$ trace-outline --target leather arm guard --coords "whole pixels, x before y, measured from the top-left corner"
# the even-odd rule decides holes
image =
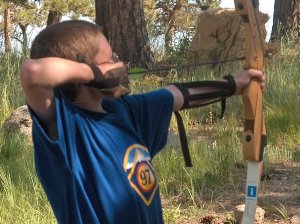
[[[94,87],[100,89],[100,91],[104,94],[109,95],[115,98],[117,98],[121,96],[126,95],[130,92],[129,87],[129,80],[127,74],[127,68],[128,67],[124,66],[120,68],[112,69],[108,71],[103,75],[100,69],[96,65],[92,64],[87,64],[91,69],[93,72],[94,76],[94,80],[90,81],[91,82],[84,84],[90,87]]]
[[[180,109],[187,109],[196,107],[200,107],[224,100],[228,97],[234,95],[236,88],[235,82],[233,76],[229,75],[222,77],[227,80],[227,82],[217,81],[200,81],[185,83],[172,83],[172,85],[175,85],[180,91],[183,95],[184,99],[184,103],[182,108]],[[205,88],[209,87],[213,89],[209,92],[205,93],[201,93],[192,95],[189,90],[194,88],[196,89],[201,87]],[[222,116],[224,112],[225,111],[222,111]]]
[[[222,105],[222,108],[220,117],[223,117],[225,111],[226,105],[226,98],[235,94],[236,88],[235,79],[230,75],[222,77],[227,80],[227,82],[217,81],[200,81],[185,83],[171,83],[178,88],[183,95],[184,99],[184,103],[181,109],[186,109],[205,106],[217,102],[221,101]],[[175,114],[177,122],[180,140],[184,158],[187,167],[191,167],[192,165],[191,159],[189,151],[187,138],[182,118],[179,112],[176,110]],[[206,88],[211,88],[210,92],[196,94],[192,95],[189,90],[194,88],[196,89],[201,87]]]

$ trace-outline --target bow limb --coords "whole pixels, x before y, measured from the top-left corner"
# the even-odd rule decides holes
[[[245,118],[243,136],[243,152],[244,158],[248,161],[247,180],[245,209],[243,217],[242,224],[252,223],[255,217],[257,200],[262,168],[263,151],[266,141],[266,131],[263,116],[262,93],[259,82],[254,79],[244,91],[242,96],[244,107],[244,114]],[[257,16],[258,10],[258,0],[235,0],[235,6],[237,11],[243,19],[245,30],[245,49],[246,63],[244,67],[246,69],[251,69],[263,70],[264,62],[264,48]]]

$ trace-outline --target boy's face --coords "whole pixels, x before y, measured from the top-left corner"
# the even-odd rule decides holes
[[[95,63],[99,65],[108,63],[107,64],[116,62],[113,57],[114,56],[112,51],[111,47],[108,42],[104,36],[105,35],[99,35],[98,40],[98,44],[99,42],[100,49],[98,53],[95,58]]]
[[[110,77],[119,78],[119,86],[104,90],[101,92],[108,96],[112,96],[114,98],[118,98],[121,96],[129,93],[129,81],[127,75],[127,68],[125,67],[123,62],[119,61],[117,56],[113,53],[111,47],[108,42],[104,36],[105,35],[99,35],[98,39],[97,40],[100,47],[99,46],[100,49],[95,58],[95,64],[99,66],[104,76]]]

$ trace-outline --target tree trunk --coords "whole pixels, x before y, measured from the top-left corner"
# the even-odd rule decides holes
[[[52,10],[49,10],[47,22],[47,26],[51,25],[52,24],[58,23],[60,22],[62,17],[62,13],[59,11],[55,9],[50,9]]]
[[[28,40],[26,31],[27,29],[27,25],[24,25],[20,23],[19,22],[19,26],[21,30],[23,39],[22,46],[22,52],[24,56],[27,56],[28,52],[28,47],[27,49],[28,44]]]
[[[275,0],[274,9],[273,20],[273,24],[270,41],[273,42],[281,39],[281,37],[287,36],[290,38],[296,39],[298,40],[300,36],[300,0]]]
[[[4,27],[5,43],[5,52],[10,52],[11,50],[11,26],[10,9],[8,8],[7,7],[4,11]]]
[[[96,0],[96,24],[100,25],[103,29],[103,31],[107,38],[110,42],[113,50],[118,54],[121,60],[128,61],[131,66],[145,67],[149,69],[154,67],[154,58],[150,48],[150,46],[144,15],[142,0]]]
[[[105,7],[106,5],[106,1],[104,0],[95,0],[95,5],[96,13],[95,18],[96,16],[96,24],[100,26],[103,30],[104,35],[107,37],[108,37],[107,29],[105,29],[105,24],[108,23],[108,22],[105,17],[107,15]]]

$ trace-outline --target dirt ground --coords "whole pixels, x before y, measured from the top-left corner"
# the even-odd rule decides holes
[[[272,170],[267,172],[267,178],[262,182],[258,201],[258,205],[265,210],[264,220],[263,224],[300,224],[300,164],[292,163],[287,164],[276,164]],[[215,224],[228,223],[232,222],[224,222],[224,208],[228,211],[233,211],[235,205],[244,204],[244,194],[237,194],[237,189],[235,191],[226,193],[219,197],[216,207],[214,209],[214,218],[210,221],[206,222],[205,216],[199,219],[198,223]],[[245,187],[245,182],[246,176],[240,176],[241,183],[239,187],[238,192],[242,192]]]
[[[278,164],[273,166],[272,170],[267,172],[267,178],[262,182],[257,205],[264,209],[265,213],[263,224],[300,224],[300,164],[291,163],[289,164]],[[240,175],[235,176],[240,184],[237,186],[232,187],[232,183],[224,184],[223,191],[219,195],[215,195],[213,200],[209,198],[203,200],[203,201],[208,209],[206,213],[198,217],[189,217],[184,220],[180,218],[174,223],[178,224],[237,224],[233,219],[228,219],[228,214],[233,214],[235,206],[244,204],[245,199],[244,194],[246,175],[245,166],[236,172]],[[162,203],[168,206],[168,202],[164,199]]]
[[[270,180],[266,180],[264,189],[261,195],[262,201],[265,201],[271,204],[277,205],[277,209],[283,206],[286,207],[288,218],[287,222],[280,222],[283,223],[287,223],[300,224],[300,164],[286,164],[284,165],[280,165],[272,172],[270,172]],[[270,212],[266,212],[266,223],[275,223],[275,218],[277,221],[277,216],[275,216]],[[279,221],[276,223],[280,223]]]

